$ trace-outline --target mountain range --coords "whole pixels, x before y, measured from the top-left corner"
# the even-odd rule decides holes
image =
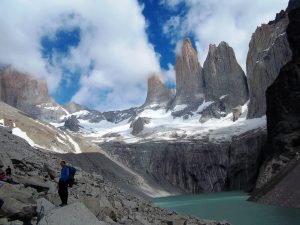
[[[31,146],[42,151],[61,153],[77,153],[64,155],[67,160],[88,172],[97,172],[121,188],[135,195],[156,197],[184,193],[197,193],[233,190],[244,190],[252,193],[250,199],[263,203],[299,208],[300,185],[296,177],[300,174],[299,153],[300,109],[299,36],[299,3],[295,0],[291,0],[287,9],[277,14],[274,20],[257,28],[250,41],[245,73],[237,61],[233,49],[225,42],[210,45],[207,57],[202,67],[199,62],[198,55],[189,38],[185,38],[176,57],[176,89],[167,89],[160,71],[149,76],[146,101],[142,106],[116,111],[100,112],[73,102],[66,105],[59,105],[50,95],[45,82],[15,69],[11,66],[3,66],[0,71],[0,125],[11,129],[13,134],[25,139]],[[291,188],[297,191],[292,195],[287,194]],[[127,179],[134,181],[126,183]]]

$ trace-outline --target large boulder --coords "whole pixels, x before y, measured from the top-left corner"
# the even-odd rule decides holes
[[[7,183],[3,183],[5,184],[0,188],[0,194],[1,198],[4,202],[3,206],[1,208],[0,213],[0,217],[2,216],[13,219],[28,220],[30,220],[35,214],[36,205],[34,199],[35,193],[32,189],[28,188],[24,188],[20,185],[12,185]]]
[[[64,207],[54,209],[50,211],[40,220],[39,225],[80,225],[84,224],[93,225],[103,225],[107,224],[99,221],[93,213],[88,210],[83,203],[73,203],[75,204],[68,205]]]
[[[151,120],[150,118],[143,117],[139,117],[139,118],[132,122],[130,126],[132,129],[132,135],[136,135],[140,133],[144,129],[144,125],[147,124],[149,124]]]

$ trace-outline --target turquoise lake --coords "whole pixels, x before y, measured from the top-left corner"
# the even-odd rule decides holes
[[[293,209],[271,206],[263,205],[247,201],[245,200],[249,197],[247,193],[240,192],[224,192],[220,193],[213,193],[196,195],[180,196],[176,196],[161,198],[157,198],[153,200],[155,204],[163,208],[169,209],[180,213],[193,216],[204,219],[221,220],[225,220],[229,222],[233,225],[300,225],[300,209]]]

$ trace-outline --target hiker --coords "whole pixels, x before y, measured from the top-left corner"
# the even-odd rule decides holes
[[[6,181],[6,176],[4,172],[4,170],[3,172],[1,168],[0,170],[0,181]]]
[[[69,169],[64,160],[63,159],[60,163],[61,167],[62,167],[59,181],[58,192],[59,195],[62,203],[61,204],[60,206],[64,206],[67,205],[68,197],[68,187],[69,173]]]
[[[6,170],[6,178],[8,183],[12,183],[13,179],[12,181],[12,171],[9,165]]]
[[[4,202],[0,197],[0,209],[1,209],[4,203]],[[1,180],[0,182],[0,187],[1,189],[4,184]]]

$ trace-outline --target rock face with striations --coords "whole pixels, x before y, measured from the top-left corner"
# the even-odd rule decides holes
[[[289,20],[285,12],[277,16],[276,20],[272,21],[268,24],[264,24],[256,29],[255,33],[252,36],[249,46],[249,50],[247,58],[247,71],[248,83],[250,91],[250,98],[249,109],[247,117],[250,118],[262,117],[266,112],[266,107],[265,92],[267,89],[274,81],[278,75],[280,70],[291,58],[292,54],[287,40],[286,29]]]
[[[232,141],[216,143],[207,140],[183,141],[170,142],[166,141],[156,142],[146,142],[132,144],[117,142],[108,142],[101,144],[102,149],[117,158],[124,164],[130,166],[135,172],[139,174],[145,179],[149,181],[153,179],[167,191],[173,192],[170,187],[179,189],[183,193],[191,193],[214,192],[229,190],[250,190],[254,186],[260,164],[261,150],[266,140],[266,133],[264,129],[258,129],[233,138]]]
[[[214,45],[210,45],[208,55],[203,67],[203,72],[205,83],[205,97],[206,101],[214,101],[219,99],[223,96],[228,96],[227,104],[229,104],[229,108],[233,108],[239,105],[243,105],[248,99],[248,89],[247,80],[245,75],[242,69],[238,63],[235,56],[234,51],[226,42],[221,42],[218,46]]]
[[[153,74],[148,80],[148,88],[147,97],[144,105],[150,105],[157,104],[161,106],[167,106],[169,102],[173,99],[174,95],[173,91],[165,87],[160,75],[158,74]]]
[[[204,96],[204,89],[203,91],[204,84],[203,79],[202,68],[199,63],[196,51],[193,47],[191,42],[187,37],[183,43],[180,51],[176,57],[176,94],[175,105],[185,104],[190,105],[196,103],[202,103]]]
[[[38,79],[33,76],[27,74],[21,73],[15,70],[10,66],[4,68],[0,70],[0,99],[4,102],[26,113],[32,117],[44,120],[52,121],[56,121],[62,116],[67,114],[67,112],[49,96],[47,85],[44,81]]]
[[[290,22],[287,28],[287,33],[288,39],[293,55],[292,60],[283,67],[274,83],[268,89],[266,93],[267,101],[267,119],[268,139],[269,145],[266,154],[266,160],[261,169],[259,180],[265,182],[260,182],[258,187],[251,197],[251,199],[262,203],[296,208],[300,208],[300,184],[299,180],[300,170],[300,159],[299,155],[300,151],[300,28],[300,1],[290,1],[288,9],[287,8]]]

